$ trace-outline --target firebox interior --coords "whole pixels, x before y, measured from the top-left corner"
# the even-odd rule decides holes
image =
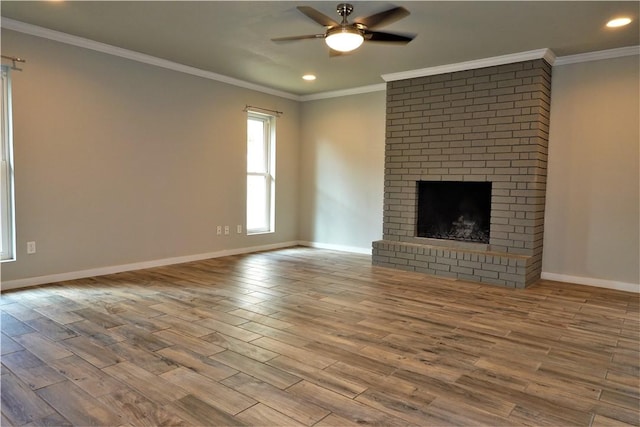
[[[483,243],[489,243],[490,235],[491,195],[492,186],[490,182],[427,181],[417,181],[417,220],[416,233],[417,237],[421,237]]]

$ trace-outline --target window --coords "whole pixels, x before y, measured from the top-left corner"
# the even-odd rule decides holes
[[[247,220],[246,229],[248,234],[273,232],[275,228],[274,214],[275,186],[275,117],[254,112],[249,112],[247,123]]]
[[[9,68],[5,66],[1,66],[1,92],[0,96],[1,100],[0,112],[1,130],[1,155],[0,178],[1,182],[0,189],[1,233],[0,245],[1,261],[15,260],[15,237],[14,214],[14,195],[13,172],[12,139],[11,91]]]

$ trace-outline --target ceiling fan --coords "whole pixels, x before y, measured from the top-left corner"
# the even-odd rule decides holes
[[[329,48],[332,56],[339,55],[355,50],[365,41],[405,44],[409,43],[414,37],[391,33],[372,31],[372,29],[384,26],[408,16],[410,12],[402,7],[397,7],[363,18],[358,19],[357,22],[349,23],[348,18],[353,11],[353,5],[346,3],[337,4],[337,13],[343,18],[339,23],[310,6],[297,6],[298,10],[308,17],[326,28],[326,32],[319,34],[272,38],[273,42],[290,41],[308,39],[324,39]]]

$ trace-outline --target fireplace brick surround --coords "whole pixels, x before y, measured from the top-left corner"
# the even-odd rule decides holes
[[[539,280],[541,270],[551,83],[551,67],[543,58],[509,64],[389,82],[387,90],[383,240],[373,242],[373,264],[383,266],[472,281],[518,288],[523,288]],[[489,245],[416,237],[417,181],[463,181],[492,182],[490,236]]]

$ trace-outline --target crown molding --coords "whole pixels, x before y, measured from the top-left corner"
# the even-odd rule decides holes
[[[585,62],[618,58],[627,56],[640,55],[640,45],[635,46],[631,46],[606,50],[596,51],[573,55],[558,57],[555,64],[557,66]]]
[[[298,95],[255,84],[223,75],[126,49],[34,25],[2,17],[0,27],[7,29],[59,42],[108,54],[135,61],[232,85],[296,101],[303,102],[347,96],[386,90],[386,83],[377,84],[341,90],[324,92],[307,95]],[[640,46],[625,47],[573,55],[558,57],[548,48],[534,50],[444,65],[381,75],[382,79],[386,82],[501,65],[537,59],[543,59],[553,66],[560,66],[569,64],[636,55],[640,55]]]
[[[386,91],[386,83],[378,84],[340,90],[323,92],[314,94],[300,96],[299,100],[303,102],[307,101],[311,101],[332,98],[354,95],[373,92],[382,91]]]
[[[387,82],[448,73],[488,67],[508,64],[537,59],[545,59],[550,65],[554,64],[556,57],[554,53],[549,49],[541,49],[522,52],[498,56],[432,67],[395,73],[385,74],[381,77]]]
[[[300,97],[297,95],[244,81],[223,75],[159,58],[153,56],[80,37],[2,17],[1,22],[1,27],[7,29],[47,39],[108,54],[139,62],[220,82],[264,93],[298,101]]]

